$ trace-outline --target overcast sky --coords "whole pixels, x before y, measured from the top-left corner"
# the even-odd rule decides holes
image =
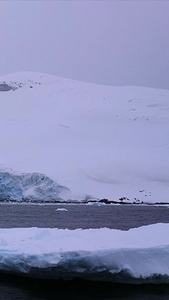
[[[169,89],[169,1],[149,1],[145,0],[139,1],[135,0],[129,1],[115,1],[111,0],[93,1],[72,0],[65,1],[59,0],[51,1],[47,0],[41,1],[32,0],[6,1],[0,0],[0,75],[6,74],[19,71],[32,71],[41,72],[88,82],[111,85],[132,85],[145,86]]]

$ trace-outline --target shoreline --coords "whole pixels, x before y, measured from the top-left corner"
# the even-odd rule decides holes
[[[24,200],[20,201],[12,200],[0,200],[0,205],[3,204],[21,204],[48,205],[95,205],[99,206],[106,205],[125,205],[130,206],[128,205],[141,206],[169,206],[169,202],[150,202],[152,203],[146,202],[135,202],[118,201],[105,199],[101,199],[99,200],[79,201],[73,200],[69,201],[62,201],[56,200],[52,201],[46,200],[48,201],[38,200]]]

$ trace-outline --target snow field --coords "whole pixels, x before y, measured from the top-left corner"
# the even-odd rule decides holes
[[[87,197],[94,197],[98,199],[106,198],[110,200],[117,200],[123,197],[128,198],[130,202],[136,201],[145,202],[169,202],[169,176],[168,172],[169,166],[168,154],[169,150],[168,130],[169,126],[169,91],[165,90],[136,87],[115,87],[96,85],[43,74],[26,72],[28,73],[16,73],[1,77],[0,81],[3,88],[0,92],[0,132],[1,142],[0,165],[2,170],[11,169],[19,175],[27,173],[31,174],[35,173],[44,174],[59,185],[67,187],[70,192],[55,195],[56,199],[83,201]],[[11,90],[4,91],[4,83],[10,86]],[[44,187],[44,198],[48,196],[47,192]]]

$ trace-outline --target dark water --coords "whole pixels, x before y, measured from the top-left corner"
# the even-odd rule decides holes
[[[71,229],[80,228],[97,228],[106,227],[124,230],[145,225],[157,223],[169,223],[169,209],[166,207],[144,206],[116,206],[108,205],[104,206],[76,205],[26,205],[22,204],[18,205],[0,204],[0,228],[25,227],[36,227],[67,228]],[[165,300],[169,299],[169,285],[137,285],[139,286],[91,282],[79,280],[70,281],[66,282],[62,281],[54,281],[25,279],[21,277],[11,276],[0,273],[0,300],[46,300],[77,299],[81,300],[98,299],[106,300],[110,299],[133,300]],[[57,211],[58,208],[66,208],[68,211]]]
[[[33,227],[64,228],[72,229],[81,228],[99,228],[106,227],[124,230],[145,225],[157,223],[169,223],[169,209],[166,207],[149,206],[111,205],[104,205],[100,206],[92,205],[38,205],[18,204],[13,205],[5,204],[0,206],[0,228],[27,227]],[[68,211],[57,211],[58,208],[66,208]]]

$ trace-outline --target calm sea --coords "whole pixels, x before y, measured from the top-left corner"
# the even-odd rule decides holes
[[[127,230],[130,228],[157,223],[169,223],[169,210],[167,207],[118,205],[119,206],[111,205],[98,206],[92,205],[52,205],[8,204],[0,204],[0,228],[27,227],[33,227],[66,228],[70,229],[83,228],[96,228],[107,227],[116,229]],[[165,300],[169,299],[169,285],[141,285],[139,286],[89,282],[78,280],[70,281],[66,282],[62,281],[43,281],[28,279],[0,274],[0,300],[53,300],[70,299],[87,300],[102,299],[106,300],[110,299],[133,300]],[[61,211],[56,209],[65,207],[68,211]]]

